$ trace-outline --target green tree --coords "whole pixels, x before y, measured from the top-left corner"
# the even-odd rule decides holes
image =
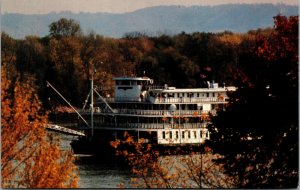
[[[50,24],[49,26],[50,32],[50,36],[55,38],[80,36],[82,33],[82,31],[79,23],[76,21],[72,19],[61,18],[61,19],[57,21]]]

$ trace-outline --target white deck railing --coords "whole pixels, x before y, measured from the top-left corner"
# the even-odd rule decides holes
[[[191,97],[189,98],[178,98],[166,97],[168,98],[160,97],[162,98],[156,97],[149,97],[141,99],[142,98],[129,97],[125,97],[123,98],[105,98],[105,101],[109,103],[114,102],[150,102],[154,104],[163,103],[197,103],[214,102],[225,103],[227,99],[227,98],[210,97],[200,98]]]
[[[172,116],[193,116],[201,116],[202,113],[207,113],[209,112],[213,114],[213,115],[216,114],[216,110],[207,111],[199,110],[177,110],[173,112],[166,110],[149,110],[131,109],[119,109],[114,113],[119,114],[124,114],[139,115],[143,115],[152,116],[150,115],[157,116],[165,116],[163,115]]]
[[[158,123],[121,123],[113,124],[115,123],[107,124],[96,124],[95,122],[94,127],[94,128],[98,129],[105,128],[115,128],[134,129],[180,129],[191,129],[202,128],[206,127],[206,123],[188,123],[176,124]]]
[[[226,102],[225,98],[212,97],[202,98],[197,98],[193,97],[187,98],[159,98],[149,97],[149,101],[152,103],[156,104],[157,103],[197,103],[214,102],[219,102],[223,103]]]
[[[151,110],[131,109],[114,109],[114,114],[125,115],[131,115],[150,116],[195,116],[195,117],[199,116],[199,117],[204,113],[209,113],[213,115],[213,116],[216,115],[217,110],[212,110],[208,111],[204,110],[177,110],[173,112],[172,112],[168,110]],[[111,113],[104,110],[101,111],[98,107],[95,107],[94,112],[94,114],[101,113]],[[81,114],[85,115],[90,114],[90,110],[87,109],[80,112]]]

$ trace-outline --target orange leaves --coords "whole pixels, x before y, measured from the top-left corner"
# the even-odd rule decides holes
[[[193,112],[192,116],[195,117],[199,116],[198,115],[198,112],[196,111],[194,112]]]
[[[223,165],[217,164],[212,160],[219,158],[223,158],[221,155],[213,154],[213,150],[207,146],[204,147],[204,153],[195,152],[191,149],[188,154],[186,150],[182,151],[187,153],[183,155],[175,153],[182,152],[180,148],[171,154],[172,151],[165,151],[163,156],[148,143],[146,147],[136,141],[130,146],[134,146],[136,150],[135,155],[126,150],[132,150],[131,148],[120,150],[121,154],[126,158],[127,162],[131,167],[132,176],[130,180],[130,187],[133,188],[205,188],[233,188],[233,179],[224,174],[224,170]],[[125,135],[127,138],[131,136],[127,133]],[[124,188],[124,184],[118,186]],[[121,142],[126,142],[126,140]]]
[[[223,101],[224,100],[224,96],[220,93],[218,93],[218,101]]]
[[[45,125],[47,122],[47,116],[41,114],[41,106],[37,96],[35,94],[33,79],[29,79],[25,82],[16,81],[13,85],[7,78],[5,73],[2,76],[2,89],[1,104],[2,108],[1,117],[1,132],[2,136],[1,151],[1,164],[2,182],[1,186],[5,188],[64,188],[77,187],[78,179],[78,171],[74,163],[73,156],[69,151],[63,152],[59,149],[59,139],[50,138],[49,134],[45,130]]]
[[[201,117],[200,115],[201,120],[206,121],[210,119],[209,115],[207,114],[208,113],[202,112]]]
[[[205,146],[204,149],[205,152],[208,153],[212,153],[213,152],[211,148],[207,146]]]
[[[291,62],[297,63],[298,61],[298,16],[292,16],[288,18],[287,17],[278,15],[278,16],[274,17],[274,25],[275,23],[274,29],[275,29],[273,33],[272,34],[270,39],[263,39],[262,44],[257,49],[257,54],[262,57],[268,61],[275,61],[279,59],[291,58]]]
[[[120,144],[120,140],[115,140],[117,141],[112,141],[111,140],[110,145],[116,149]]]

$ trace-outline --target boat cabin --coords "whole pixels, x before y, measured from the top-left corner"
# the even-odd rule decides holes
[[[126,101],[130,102],[135,101],[141,101],[145,96],[147,91],[147,87],[154,82],[153,81],[153,80],[147,77],[117,77],[119,78],[114,78],[115,84],[115,100],[120,102],[121,101]]]

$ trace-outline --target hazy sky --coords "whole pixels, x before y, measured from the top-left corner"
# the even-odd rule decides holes
[[[142,8],[161,5],[181,5],[185,6],[200,5],[214,5],[232,3],[272,3],[276,4],[279,3],[283,3],[291,5],[298,5],[298,0],[1,0],[1,13],[12,13],[35,14],[40,14],[52,12],[68,11],[77,12],[100,12],[121,13],[133,11]]]

